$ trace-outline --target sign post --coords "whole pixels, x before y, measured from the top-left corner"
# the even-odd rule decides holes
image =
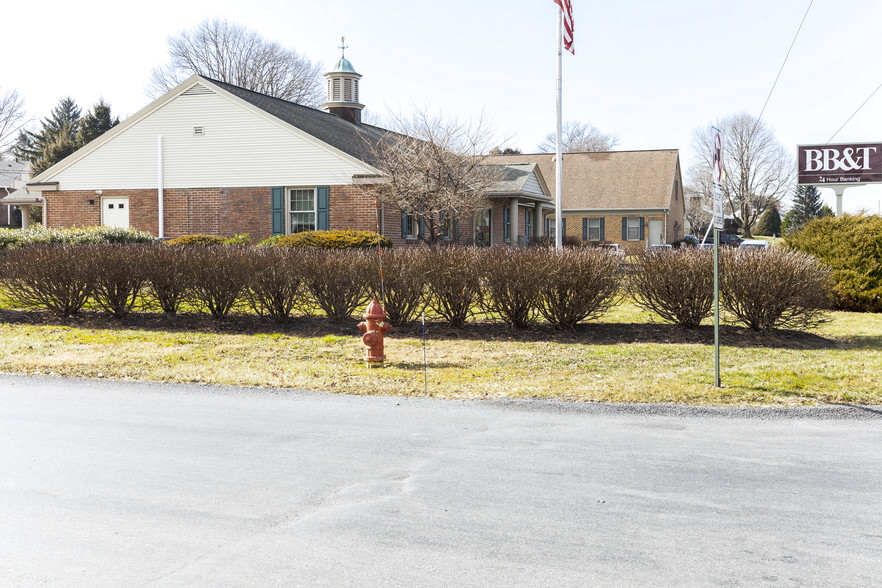
[[[721,388],[720,367],[719,324],[720,320],[719,305],[719,257],[720,229],[724,228],[722,182],[723,178],[722,159],[722,139],[720,130],[712,126],[713,134],[713,211],[714,215],[713,222],[714,237],[713,254],[714,276],[714,354],[715,366],[714,387]]]

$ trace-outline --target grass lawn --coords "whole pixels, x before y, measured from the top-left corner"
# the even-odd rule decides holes
[[[713,326],[704,323],[695,333],[657,322],[633,305],[623,304],[597,321],[581,325],[575,332],[557,332],[544,327],[518,332],[500,324],[478,323],[457,331],[431,321],[424,349],[420,325],[393,330],[386,338],[386,365],[382,368],[366,369],[356,320],[338,325],[324,319],[301,317],[282,327],[241,315],[220,324],[201,316],[183,316],[170,321],[156,315],[130,317],[119,321],[91,312],[63,321],[47,314],[0,310],[0,371],[10,373],[298,388],[348,393],[459,398],[547,398],[576,401],[636,402],[670,402],[694,404],[791,405],[835,403],[882,404],[882,315],[837,312],[818,330],[807,332],[779,331],[760,335],[726,324],[721,330],[721,389],[713,387]],[[425,385],[423,365],[424,350],[427,363]]]

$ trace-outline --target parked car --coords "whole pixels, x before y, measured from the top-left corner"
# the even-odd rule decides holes
[[[726,233],[722,232],[719,233],[720,243],[721,246],[725,246],[738,247],[743,240],[738,235],[731,233]],[[709,234],[706,243],[713,244],[714,240],[713,238],[713,234]]]
[[[649,246],[649,250],[656,252],[661,251],[671,251],[673,250],[673,246],[669,244],[663,244],[659,245],[651,245]]]
[[[625,257],[625,252],[624,248],[620,245],[616,243],[601,243],[599,247],[616,255],[620,257]]]
[[[759,249],[764,250],[769,248],[769,242],[762,240],[742,240],[738,247],[741,249]]]

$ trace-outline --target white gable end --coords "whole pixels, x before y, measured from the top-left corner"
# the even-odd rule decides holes
[[[158,187],[159,155],[158,136],[162,136],[163,188],[349,185],[353,175],[373,172],[369,166],[266,114],[234,98],[220,94],[201,84],[197,84],[129,126],[78,160],[44,180],[59,182],[58,190],[117,189],[149,189]]]

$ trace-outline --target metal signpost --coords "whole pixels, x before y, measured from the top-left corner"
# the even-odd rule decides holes
[[[723,178],[722,161],[722,143],[721,132],[716,127],[712,127],[713,133],[713,216],[714,243],[713,247],[714,267],[714,344],[715,372],[714,387],[721,388],[720,371],[719,320],[720,316],[719,309],[719,254],[720,230],[724,227],[722,182]]]

